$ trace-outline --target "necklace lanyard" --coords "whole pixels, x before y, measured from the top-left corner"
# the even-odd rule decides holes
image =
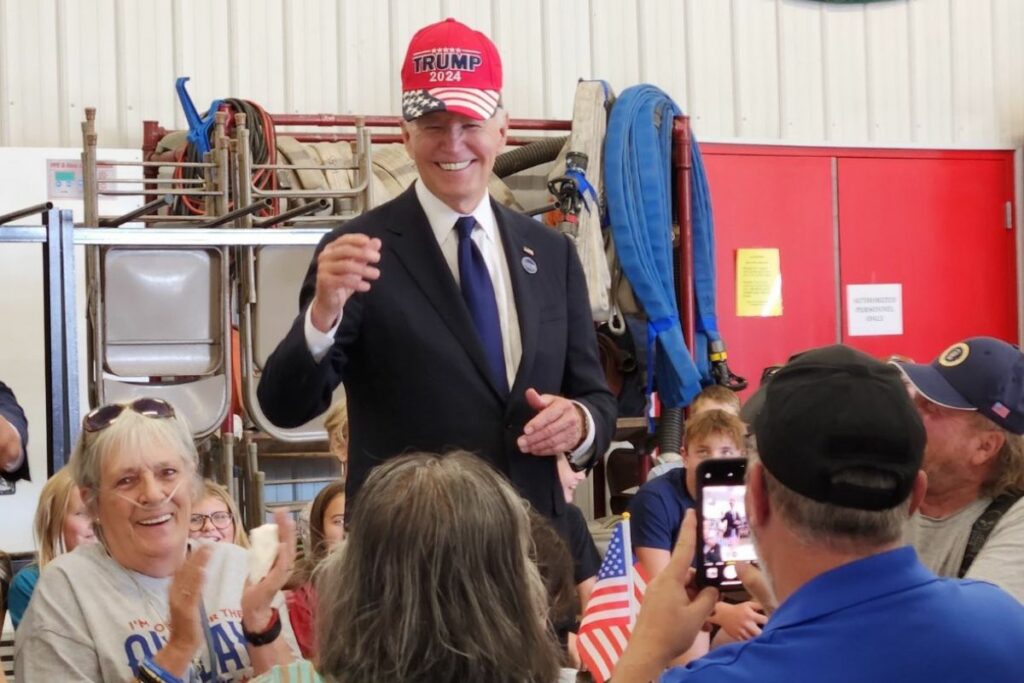
[[[202,596],[200,596],[199,605],[198,604],[200,622],[203,626],[204,635],[209,656],[211,679],[213,681],[219,681],[219,675],[214,647],[214,641],[212,632]]]
[[[219,681],[219,675],[214,647],[213,636],[201,594],[198,608],[200,621],[202,625],[208,653],[208,659],[210,666],[211,681]],[[132,571],[122,566],[111,558],[129,578],[151,612],[156,616],[158,623],[163,623],[167,625],[168,633],[170,628],[170,619],[162,617],[162,611],[158,607],[153,595],[135,578]],[[201,657],[196,653],[190,666],[190,680],[199,682],[200,678],[198,671],[204,669]]]

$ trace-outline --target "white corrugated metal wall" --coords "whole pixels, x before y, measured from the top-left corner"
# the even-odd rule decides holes
[[[643,81],[661,86],[691,115],[701,138],[839,144],[959,146],[1020,144],[1024,123],[1024,0],[895,0],[858,5],[827,5],[807,0],[0,0],[0,145],[77,146],[84,106],[98,107],[102,145],[138,146],[143,118],[183,127],[173,88],[176,75],[192,76],[192,95],[201,110],[214,98],[233,96],[256,100],[270,112],[396,114],[399,64],[409,37],[421,25],[451,15],[489,33],[502,51],[506,70],[506,101],[515,117],[568,118],[576,78],[605,78],[618,90]]]

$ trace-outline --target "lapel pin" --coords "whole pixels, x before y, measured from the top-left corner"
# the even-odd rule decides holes
[[[522,266],[525,271],[530,274],[534,274],[537,272],[538,268],[537,264],[535,260],[529,256],[524,256],[521,261]]]
[[[533,249],[529,247],[524,246],[523,248],[523,252],[527,254],[527,255],[531,257],[535,255],[535,253]]]

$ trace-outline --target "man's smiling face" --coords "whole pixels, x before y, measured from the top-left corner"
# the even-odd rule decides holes
[[[499,108],[492,118],[482,121],[446,111],[432,112],[402,126],[402,135],[406,148],[417,167],[421,180],[430,191],[456,212],[468,215],[478,205],[486,190],[496,158],[506,143],[508,127],[507,113]]]

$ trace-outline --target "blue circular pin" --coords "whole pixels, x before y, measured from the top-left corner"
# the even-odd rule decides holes
[[[534,274],[537,272],[538,268],[537,264],[534,259],[528,256],[524,256],[521,261],[522,266],[525,271],[530,274]]]

